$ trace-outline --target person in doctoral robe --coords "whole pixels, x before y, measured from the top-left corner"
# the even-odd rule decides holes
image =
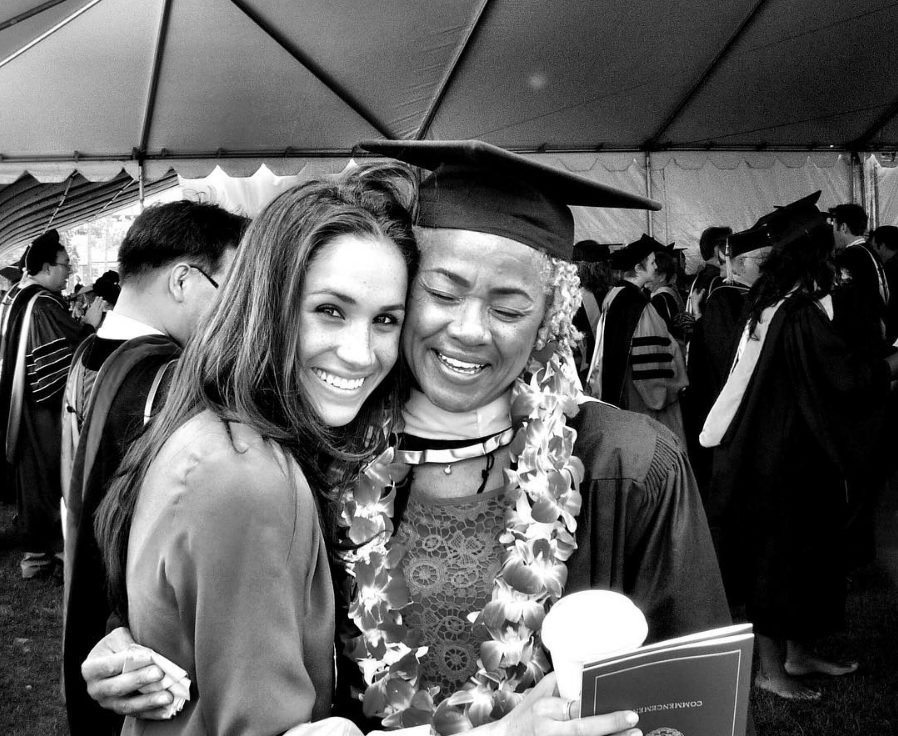
[[[72,269],[69,256],[56,230],[49,230],[32,242],[26,255],[26,279],[12,293],[3,316],[2,365],[0,369],[0,405],[5,422],[3,436],[6,458],[11,467],[16,496],[17,515],[25,552],[21,564],[21,576],[27,580],[53,571],[62,540],[60,517],[60,430],[62,399],[67,370],[75,348],[103,317],[99,306],[85,316],[85,323],[72,319],[62,293]]]
[[[685,350],[686,333],[691,331],[692,318],[686,313],[685,303],[678,288],[679,282],[679,274],[680,250],[675,250],[673,242],[669,245],[655,251],[656,273],[649,285],[652,305],[664,321],[670,333],[680,344],[681,350]]]
[[[622,280],[605,296],[597,336],[597,344],[590,366],[587,381],[595,397],[619,407],[648,415],[670,428],[685,447],[686,440],[678,394],[688,384],[682,350],[643,290],[656,274],[655,252],[662,244],[645,234],[641,238],[612,254],[612,268],[622,273]]]
[[[892,349],[887,337],[888,308],[893,298],[879,253],[867,240],[868,215],[860,205],[853,203],[844,203],[828,209],[834,237],[837,284],[833,291],[834,318],[833,324],[850,347],[876,357],[885,357]],[[849,523],[846,533],[850,540],[848,551],[853,566],[860,567],[872,561],[876,556],[874,511],[887,485],[887,465],[884,454],[870,464],[862,476],[849,481],[847,492],[850,500]]]
[[[582,302],[574,317],[574,325],[582,335],[582,339],[574,347],[574,356],[582,383],[585,379],[589,363],[595,347],[595,333],[600,315],[600,305],[611,284],[611,274],[609,265],[610,249],[607,244],[600,244],[593,240],[583,240],[575,244],[572,258],[577,267],[581,285],[580,292]]]
[[[820,192],[772,212],[738,237],[772,247],[748,299],[733,369],[707,418],[701,436],[702,445],[715,448],[709,512],[711,523],[723,529],[720,559],[731,604],[742,605],[756,632],[760,664],[755,685],[789,700],[819,700],[821,691],[801,678],[807,676],[840,676],[856,671],[857,662],[832,662],[815,653],[814,642],[844,626],[846,591],[844,529],[847,507],[844,483],[870,463],[882,431],[882,412],[891,375],[898,371],[898,359],[882,360],[850,349],[833,326],[831,256],[833,237],[825,216],[815,206]]]
[[[183,200],[149,207],[134,220],[119,248],[120,286],[116,302],[95,335],[86,339],[76,353],[67,379],[63,442],[63,480],[67,513],[63,653],[63,681],[70,736],[89,736],[118,733],[123,721],[112,712],[104,710],[88,696],[79,667],[95,643],[104,634],[112,611],[106,595],[105,572],[93,527],[96,512],[128,446],[163,401],[176,359],[216,296],[232,261],[247,220],[212,204]]]
[[[16,263],[2,269],[4,277],[10,281],[10,287],[0,298],[0,356],[4,356],[8,332],[8,319],[10,307],[19,291],[31,281],[25,272],[25,253]],[[0,503],[15,505],[16,501],[16,496],[12,470],[4,451],[0,451]],[[4,391],[0,385],[0,416],[8,415],[8,406],[3,399]],[[5,423],[0,422],[0,447],[4,447],[6,427]],[[0,357],[0,379],[3,375],[2,366],[2,357]]]
[[[757,238],[729,235],[724,248],[728,278],[717,283],[700,305],[696,302],[696,319],[690,342],[687,366],[689,400],[694,417],[700,429],[728,376],[740,334],[742,315],[749,289],[760,277],[760,268],[770,251],[770,246]],[[706,498],[710,477],[712,453],[698,442],[698,429],[695,434],[689,436],[689,457],[701,490]]]

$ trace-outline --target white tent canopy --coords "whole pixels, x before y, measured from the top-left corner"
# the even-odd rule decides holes
[[[75,172],[91,181],[106,181],[124,172],[145,184],[174,171],[187,178],[205,177],[218,166],[229,175],[248,176],[263,164],[280,176],[342,169],[360,139],[374,137],[455,139],[478,138],[515,150],[543,155],[563,165],[662,199],[667,208],[651,223],[672,239],[693,236],[698,219],[746,224],[772,205],[806,193],[808,185],[824,189],[824,202],[867,199],[872,186],[870,154],[898,150],[898,58],[893,38],[898,25],[898,4],[882,0],[644,0],[638,3],[589,0],[107,0],[5,0],[0,15],[0,184],[11,184],[26,172],[44,182],[64,182]],[[762,171],[783,173],[764,195],[764,207],[734,211],[744,189],[768,184]],[[648,226],[633,213],[614,218],[633,237]],[[687,181],[702,196],[716,188],[717,172],[723,172],[718,194],[687,203]],[[618,231],[603,239],[621,241]]]

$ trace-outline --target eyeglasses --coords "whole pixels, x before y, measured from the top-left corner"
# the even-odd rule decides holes
[[[72,270],[72,267],[71,262],[55,262],[51,265],[56,266],[61,266],[69,270]]]
[[[202,274],[216,290],[219,288],[219,284],[207,273],[201,268],[197,266],[191,264],[190,267],[196,270]]]

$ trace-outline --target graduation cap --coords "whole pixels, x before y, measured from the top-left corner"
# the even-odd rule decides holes
[[[574,245],[571,260],[575,262],[585,262],[590,263],[607,262],[610,258],[611,251],[607,244],[602,244],[590,239],[586,239],[578,242]]]
[[[686,248],[684,247],[677,247],[675,243],[671,243],[666,246],[664,246],[659,243],[659,247],[654,250],[665,253],[675,258]]]
[[[624,208],[658,210],[662,206],[655,201],[614,188],[524,157],[480,141],[413,141],[369,140],[358,145],[365,150],[389,156],[432,172],[420,185],[418,224],[424,227],[471,230],[503,236],[564,260],[571,260],[574,237],[573,219],[569,206]]]
[[[633,270],[638,264],[654,252],[665,247],[660,242],[644,233],[639,240],[630,243],[624,247],[614,252],[611,257],[611,265],[613,269],[623,271]]]
[[[16,283],[22,278],[22,269],[17,265],[12,265],[0,268],[0,275],[12,283]]]
[[[771,247],[778,244],[787,245],[797,242],[804,236],[810,237],[817,228],[827,225],[827,216],[818,209],[816,204],[821,194],[820,190],[785,206],[778,206],[771,212],[763,216],[751,227],[730,236],[727,242],[727,256],[733,258],[766,247]]]
[[[699,247],[702,258],[707,261],[714,255],[715,248],[724,243],[733,232],[731,228],[726,226],[712,226],[707,228],[701,233],[699,241]]]

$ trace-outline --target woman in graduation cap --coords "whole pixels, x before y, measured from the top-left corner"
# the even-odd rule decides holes
[[[571,322],[579,302],[579,284],[571,257],[574,221],[568,205],[654,207],[653,203],[483,144],[422,141],[370,143],[365,146],[434,171],[421,185],[417,231],[422,261],[411,287],[401,346],[415,385],[402,411],[403,429],[396,446],[372,464],[353,487],[340,489],[349,540],[361,546],[344,557],[347,630],[341,638],[341,666],[333,715],[351,717],[353,702],[388,728],[420,728],[446,734],[474,728],[482,733],[586,736],[631,731],[636,714],[622,712],[579,719],[579,702],[560,699],[539,632],[546,610],[564,593],[591,587],[613,588],[629,595],[646,614],[652,640],[692,632],[729,622],[706,521],[685,459],[673,436],[644,417],[583,397],[569,350],[576,334]],[[115,652],[85,663],[90,690],[113,707],[137,707],[116,697],[144,679],[102,678],[121,663]]]
[[[730,601],[743,604],[757,634],[760,666],[755,685],[790,700],[817,700],[822,692],[800,681],[804,675],[847,675],[857,669],[857,662],[835,663],[816,654],[813,641],[844,626],[845,584],[843,532],[846,515],[845,481],[863,471],[876,453],[882,426],[882,411],[898,361],[873,360],[852,354],[832,326],[832,231],[815,204],[820,192],[766,215],[748,231],[733,236],[736,245],[757,252],[770,248],[750,295],[732,370],[709,414],[700,438],[703,446],[715,448],[709,505],[711,524],[721,528],[720,555]]]

